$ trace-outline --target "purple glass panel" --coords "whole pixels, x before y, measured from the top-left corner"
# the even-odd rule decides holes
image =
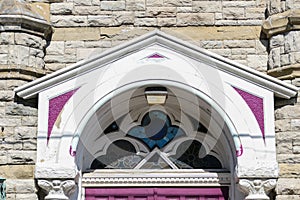
[[[263,98],[259,97],[249,93],[237,88],[233,87],[241,96],[247,104],[251,110],[255,117],[257,122],[259,125],[262,135],[264,141],[265,143],[265,139],[264,120],[264,109]]]
[[[48,144],[51,134],[53,127],[56,121],[64,106],[67,102],[79,88],[77,88],[59,96],[53,98],[49,100],[49,104],[48,121],[48,129],[47,140],[47,144]]]
[[[147,199],[159,200],[166,199],[179,199],[183,200],[194,199],[194,198],[199,199],[204,199],[202,200],[210,199],[227,200],[229,196],[228,193],[228,187],[218,187],[214,188],[86,188],[85,190],[86,200],[93,200],[108,199],[115,200],[121,197],[127,199],[130,197],[133,199],[142,199],[140,198]]]

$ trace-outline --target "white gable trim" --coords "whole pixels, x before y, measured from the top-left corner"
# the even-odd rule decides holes
[[[262,73],[243,65],[191,44],[166,34],[158,30],[156,30],[147,34],[113,48],[91,58],[79,62],[66,68],[59,70],[15,89],[17,95],[25,99],[33,98],[39,93],[48,88],[66,81],[70,79],[78,77],[78,76],[96,68],[102,67],[103,65],[117,60],[126,55],[154,44],[161,45],[192,58],[203,61],[208,64],[218,69],[234,75],[235,76],[253,83],[269,90],[279,97],[288,99],[295,96],[298,92],[299,88]]]

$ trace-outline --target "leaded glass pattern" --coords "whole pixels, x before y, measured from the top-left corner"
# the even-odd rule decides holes
[[[153,150],[157,146],[160,150],[176,137],[184,136],[185,135],[184,131],[180,128],[171,124],[171,122],[168,116],[162,112],[160,111],[152,111],[148,113],[147,113],[142,120],[141,125],[133,128],[129,131],[127,135],[134,137],[134,138],[142,140],[149,148],[151,150]]]
[[[154,110],[147,113],[143,116],[140,122],[140,125],[131,127],[127,133],[123,133],[122,139],[114,140],[107,148],[105,154],[97,157],[91,164],[91,169],[221,169],[223,164],[214,156],[207,153],[201,142],[194,138],[189,138],[188,134],[185,133],[183,129],[175,125],[173,125],[168,115],[161,111]],[[122,122],[113,122],[105,129],[104,134],[106,138],[120,131],[119,124]],[[143,150],[140,148],[143,146]]]

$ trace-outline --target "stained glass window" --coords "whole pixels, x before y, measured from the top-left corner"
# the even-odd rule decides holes
[[[147,113],[142,120],[141,125],[133,128],[129,131],[127,135],[134,137],[134,138],[142,140],[149,148],[151,150],[153,150],[156,146],[160,149],[164,147],[165,146],[176,137],[184,136],[185,135],[184,131],[180,128],[171,124],[169,117],[167,115],[160,111],[152,111],[148,113]]]
[[[92,162],[91,167],[93,169],[175,169],[218,169],[222,168],[221,162],[214,156],[207,153],[201,142],[194,138],[189,138],[182,128],[172,124],[169,116],[161,111],[154,110],[147,113],[143,116],[140,122],[140,125],[133,127],[126,133],[118,140],[114,140],[108,147],[103,155],[99,156]],[[110,124],[104,131],[105,136],[108,137],[110,133],[115,133],[119,131],[119,127],[120,121]],[[200,122],[197,122],[198,130],[201,126],[201,132],[206,134],[207,130]],[[145,147],[146,151],[141,150],[141,145]],[[195,120],[190,123],[195,124]]]

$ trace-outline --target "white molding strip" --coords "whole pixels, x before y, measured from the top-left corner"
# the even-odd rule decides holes
[[[161,172],[157,171],[144,171],[146,170],[134,171],[130,170],[126,172],[118,170],[117,171],[109,170],[98,170],[94,172],[84,173],[82,179],[82,186],[85,187],[136,187],[143,186],[141,187],[150,186],[196,186],[198,187],[203,186],[214,187],[225,186],[229,186],[231,182],[231,174],[227,172],[213,172],[211,173],[207,172],[195,171],[191,170],[190,172],[186,171],[176,170],[161,170]]]

